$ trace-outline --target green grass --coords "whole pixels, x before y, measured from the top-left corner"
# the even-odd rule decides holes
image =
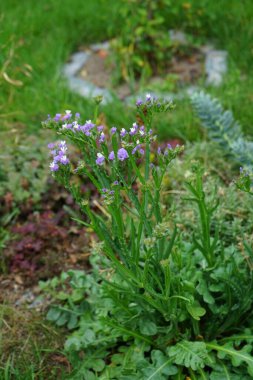
[[[2,127],[25,126],[29,132],[38,129],[41,121],[46,117],[47,113],[54,113],[65,108],[69,108],[89,113],[90,109],[89,102],[82,98],[71,93],[67,88],[61,77],[61,68],[63,63],[68,57],[80,44],[85,45],[95,41],[101,41],[108,38],[109,32],[108,25],[116,25],[115,5],[113,1],[98,0],[94,1],[70,0],[64,0],[60,2],[56,0],[42,1],[25,0],[21,2],[16,0],[3,0],[0,6],[2,15],[0,31],[0,46],[3,53],[0,58],[0,69],[9,57],[10,51],[14,49],[14,55],[6,71],[11,78],[22,81],[23,85],[19,87],[8,83],[2,78],[0,78],[1,93],[0,97],[1,109],[1,121]],[[32,71],[27,70],[26,64],[31,65]],[[30,77],[20,70],[25,69]]]
[[[42,315],[40,316],[35,312],[30,310],[14,309],[13,307],[5,305],[0,305],[0,380],[39,380],[46,379],[51,380],[64,378],[65,374],[69,368],[68,362],[64,358],[60,351],[62,348],[64,339],[61,333],[57,331],[45,321]]]
[[[11,79],[23,81],[23,85],[19,87],[8,83],[0,76],[0,129],[14,128],[31,132],[40,129],[40,122],[48,114],[69,108],[83,113],[87,118],[91,116],[92,108],[90,102],[69,91],[60,74],[63,62],[67,60],[70,53],[76,50],[78,46],[104,40],[116,34],[121,23],[118,12],[120,1],[106,0],[62,0],[34,1],[2,0],[0,7],[1,12],[0,25],[0,49],[4,53],[0,55],[0,69],[5,63],[12,49],[14,53],[6,70]],[[201,2],[194,0],[185,1],[181,0],[167,9],[168,17],[168,27],[183,28],[195,35],[194,39],[203,41],[207,38],[213,40],[218,48],[226,48],[229,53],[230,71],[225,84],[219,89],[209,89],[212,93],[220,98],[225,107],[231,107],[247,132],[253,134],[251,110],[253,82],[250,75],[252,67],[253,50],[252,46],[253,36],[253,2],[246,0],[242,3],[237,0],[222,0],[218,2],[209,0]],[[196,121],[192,116],[192,111],[187,101],[178,101],[176,110],[161,130],[163,136],[170,137],[172,133],[193,141],[201,136]],[[124,106],[115,103],[112,107],[105,107],[104,111],[109,122],[125,124],[134,117],[133,112],[124,117]],[[27,64],[31,66],[32,71],[27,68]]]

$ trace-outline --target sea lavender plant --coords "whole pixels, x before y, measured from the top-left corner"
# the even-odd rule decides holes
[[[91,274],[71,271],[63,277],[63,282],[68,279],[73,292],[69,295],[59,293],[58,299],[65,301],[64,307],[52,306],[47,317],[61,326],[65,324],[70,329],[77,329],[67,341],[65,347],[75,370],[74,379],[160,380],[206,379],[210,380],[227,378],[249,380],[253,377],[253,343],[252,309],[253,272],[235,246],[226,246],[220,241],[218,228],[213,228],[212,216],[218,206],[217,199],[207,200],[203,185],[204,170],[195,163],[192,168],[193,178],[189,179],[187,187],[191,197],[187,199],[197,206],[200,227],[179,235],[174,220],[161,204],[161,196],[165,175],[172,160],[183,151],[183,147],[172,148],[169,144],[164,148],[157,146],[151,127],[154,114],[168,111],[174,106],[169,102],[162,102],[148,94],[146,99],[137,102],[137,122],[128,129],[112,127],[110,131],[97,125],[98,98],[94,118],[83,123],[69,111],[49,119],[42,125],[56,131],[60,138],[68,139],[79,148],[82,158],[76,166],[67,156],[65,140],[49,146],[53,159],[52,175],[69,190],[79,205],[84,218],[75,220],[96,232],[100,241],[92,258],[93,270]],[[84,176],[90,180],[100,195],[100,201],[95,209],[88,193],[80,191]],[[79,351],[85,351],[85,358],[79,355]]]
[[[149,275],[151,260],[159,261],[167,258],[172,247],[171,240],[165,238],[168,234],[154,236],[155,243],[151,250],[145,243],[152,235],[157,225],[161,225],[167,217],[161,210],[159,200],[164,176],[171,161],[184,150],[181,145],[174,148],[159,149],[159,154],[153,155],[151,161],[151,150],[156,138],[151,129],[152,116],[158,112],[165,112],[173,107],[172,102],[162,102],[153,98],[148,94],[145,101],[137,104],[138,119],[142,121],[142,126],[135,122],[130,129],[112,127],[109,133],[101,126],[97,126],[97,118],[81,123],[81,118],[73,117],[69,110],[62,114],[57,113],[55,117],[49,118],[43,123],[44,127],[55,130],[60,137],[68,139],[78,147],[83,155],[76,168],[67,157],[67,145],[65,140],[47,145],[54,159],[50,164],[50,169],[56,179],[66,187],[71,193],[88,219],[83,222],[90,226],[104,243],[105,254],[110,258],[118,271],[123,275],[125,280],[132,283],[139,287],[144,285]],[[89,198],[81,192],[80,187],[75,179],[76,175],[81,180],[82,176],[87,176],[101,195],[101,204],[108,210],[103,214],[94,213],[92,204]],[[143,270],[144,263],[146,267],[144,274]],[[173,222],[171,226],[173,231]]]

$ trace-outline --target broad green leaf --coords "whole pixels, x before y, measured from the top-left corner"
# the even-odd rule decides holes
[[[172,359],[174,363],[185,366],[185,367],[193,369],[194,371],[200,368],[204,368],[206,361],[208,357],[208,353],[206,347],[206,343],[202,342],[181,341],[174,346],[168,348],[167,351],[169,355]]]
[[[70,330],[76,327],[77,327],[78,321],[78,319],[76,315],[72,313],[68,322],[67,327]]]
[[[199,283],[196,288],[196,289],[199,294],[203,296],[204,301],[210,304],[214,304],[215,302],[214,298],[213,297],[210,292],[206,282],[203,278],[201,278],[199,279]]]
[[[83,300],[84,298],[84,291],[80,289],[75,289],[71,295],[71,300],[72,298],[73,302],[79,302]]]
[[[80,337],[75,336],[71,336],[71,337],[67,339],[64,346],[67,351],[79,351],[81,346],[81,342]]]
[[[104,360],[100,359],[96,359],[92,361],[92,369],[94,369],[94,371],[99,372],[100,372],[104,369],[105,365],[105,364]]]
[[[46,317],[47,319],[48,320],[54,322],[59,318],[61,314],[61,310],[58,309],[60,308],[55,307],[51,307],[48,312]]]
[[[56,296],[56,298],[63,301],[68,299],[69,295],[66,293],[62,291],[60,291]]]
[[[89,329],[87,329],[83,335],[81,339],[83,343],[87,344],[92,343],[94,342],[95,338],[95,334],[93,330]]]
[[[200,307],[198,303],[196,302],[192,304],[186,304],[186,307],[191,316],[196,320],[200,320],[200,316],[201,318],[204,314],[205,316],[206,310],[204,308]]]
[[[140,330],[141,334],[151,336],[156,334],[157,332],[157,327],[155,323],[146,319],[141,319],[139,323]]]
[[[56,324],[58,326],[63,326],[67,323],[69,319],[70,313],[68,312],[63,311],[61,314],[62,315],[58,318],[60,319],[57,319]]]

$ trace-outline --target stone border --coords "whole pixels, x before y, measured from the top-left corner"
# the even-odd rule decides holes
[[[78,77],[79,72],[92,53],[102,50],[109,50],[110,44],[107,40],[104,43],[92,44],[89,48],[82,52],[78,52],[71,55],[69,62],[64,65],[63,70],[63,74],[67,80],[69,88],[74,92],[84,97],[88,98],[102,95],[104,104],[109,103],[113,100],[113,96],[110,90],[98,87],[91,82]],[[224,76],[227,71],[227,52],[223,50],[215,50],[212,45],[205,45],[200,48],[200,50],[204,55],[205,59],[205,63],[206,85],[219,86],[222,82]],[[181,98],[191,94],[198,89],[196,86],[190,86],[177,94],[170,93],[152,94],[167,99]],[[186,41],[186,37],[184,33],[179,31],[171,31],[169,32],[171,39],[175,42],[179,42]],[[139,93],[135,95],[124,98],[126,102],[132,102],[138,98],[143,96],[145,94]]]

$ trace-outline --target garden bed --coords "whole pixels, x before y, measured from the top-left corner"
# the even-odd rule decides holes
[[[127,100],[135,99],[142,95],[146,91],[150,91],[158,96],[175,98],[175,93],[184,93],[185,90],[194,88],[195,89],[200,80],[204,80],[207,85],[219,86],[222,82],[223,77],[227,70],[226,55],[226,51],[215,50],[213,46],[209,45],[204,45],[200,47],[186,47],[176,50],[172,58],[168,63],[162,74],[157,73],[156,75],[150,78],[148,82],[144,82],[137,80],[132,83],[122,83],[118,84],[113,80],[115,68],[113,61],[109,42],[104,43],[92,45],[88,48],[80,47],[80,51],[72,55],[64,67],[63,72],[67,79],[70,88],[74,91],[85,97],[103,95],[106,102],[112,100],[112,96],[116,96],[121,100]],[[174,41],[178,43],[177,34],[175,34]]]

